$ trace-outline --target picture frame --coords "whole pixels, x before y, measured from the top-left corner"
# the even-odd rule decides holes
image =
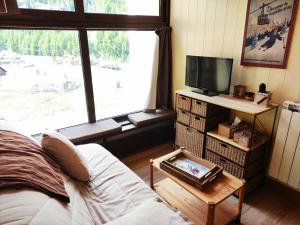
[[[295,25],[299,1],[300,0],[248,0],[247,12],[244,33],[241,61],[241,65],[246,66],[268,67],[285,69],[287,67],[288,57]]]

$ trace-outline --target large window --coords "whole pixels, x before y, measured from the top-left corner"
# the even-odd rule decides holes
[[[87,115],[79,47],[78,32],[74,31],[12,30],[0,30],[0,118],[18,123],[27,129],[30,133],[37,133],[42,131],[46,128],[56,129],[73,125],[87,122]]]
[[[10,3],[10,13],[0,13],[0,118],[18,123],[33,134],[41,132],[46,128],[57,129],[85,123],[92,123],[102,119],[116,117],[138,111],[144,108],[150,88],[154,54],[157,37],[154,29],[169,26],[169,6],[170,0],[2,0]],[[15,9],[16,5],[22,10]]]
[[[69,11],[75,11],[74,2],[74,0],[17,0],[17,1],[19,8],[31,9],[50,10]]]
[[[153,31],[89,31],[88,34],[90,55],[96,110],[96,118],[99,119],[110,117],[127,113],[142,110],[145,105],[145,101],[150,87],[150,83],[156,35]]]
[[[145,15],[158,16],[159,14],[159,0],[84,0],[85,7],[85,11],[90,13],[117,14],[138,15]]]

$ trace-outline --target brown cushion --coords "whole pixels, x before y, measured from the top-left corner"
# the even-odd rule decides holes
[[[172,110],[158,110],[154,113],[151,113],[141,112],[128,115],[128,118],[134,125],[141,126],[154,122],[157,122],[166,119],[171,119],[176,117],[176,113]]]
[[[30,139],[20,134],[13,132],[0,130],[0,189],[5,188],[15,188],[32,187],[51,196],[68,203],[70,200],[68,195],[66,192],[62,178],[62,173],[59,166],[43,149]]]
[[[85,182],[90,180],[90,177],[88,169],[86,165],[85,159],[81,156],[80,152],[77,152],[76,146],[72,143],[63,135],[55,131],[50,131],[48,130],[43,133],[41,142],[42,148],[49,152],[53,157],[56,161],[67,174],[76,180]]]

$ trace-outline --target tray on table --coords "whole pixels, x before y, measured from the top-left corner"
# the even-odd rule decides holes
[[[196,157],[192,155],[187,150],[182,150],[177,154],[168,159],[165,160],[160,163],[160,168],[164,170],[182,180],[194,186],[200,190],[204,189],[221,174],[222,174],[223,168],[217,165],[202,159]]]

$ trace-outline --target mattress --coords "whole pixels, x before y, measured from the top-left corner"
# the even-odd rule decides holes
[[[78,149],[87,160],[89,169],[91,176],[91,181],[88,185],[84,185],[73,180],[65,174],[63,178],[66,190],[70,197],[70,203],[68,204],[61,202],[33,189],[9,189],[0,191],[0,224],[15,225],[27,224],[34,225],[84,225],[97,224],[101,225],[114,220],[130,212],[148,199],[157,199],[158,196],[138,177],[134,173],[115,157],[102,147],[96,144],[78,145]]]

